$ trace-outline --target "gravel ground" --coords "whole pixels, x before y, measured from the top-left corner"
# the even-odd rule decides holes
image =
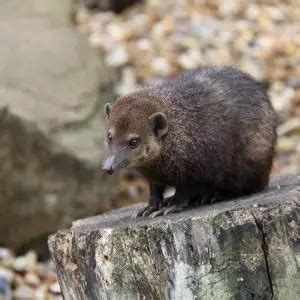
[[[56,276],[54,265],[50,260],[42,263],[37,261],[37,256],[35,252],[31,250],[24,255],[16,257],[13,252],[5,248],[0,248],[0,300],[8,300],[12,298],[20,300],[29,299],[40,299],[57,300],[62,299],[58,282]]]

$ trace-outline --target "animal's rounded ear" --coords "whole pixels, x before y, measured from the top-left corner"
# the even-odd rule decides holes
[[[159,139],[165,135],[167,133],[168,129],[168,123],[167,118],[164,113],[160,112],[158,112],[153,114],[148,118],[148,120],[149,124],[156,137]]]
[[[106,117],[108,120],[112,107],[110,103],[106,103],[104,106],[104,112],[106,116]]]

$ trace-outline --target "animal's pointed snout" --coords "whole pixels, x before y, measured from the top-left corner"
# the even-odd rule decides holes
[[[107,173],[107,174],[112,175],[114,171],[114,164],[115,156],[113,155],[107,155],[103,161],[102,164],[102,170]]]

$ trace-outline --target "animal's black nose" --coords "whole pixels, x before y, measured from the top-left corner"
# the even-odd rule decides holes
[[[113,173],[115,169],[115,164],[116,156],[112,153],[108,153],[102,162],[102,170],[108,174],[110,175],[113,174]]]
[[[103,173],[104,172],[108,174],[111,175],[113,174],[113,170],[112,166],[102,166]]]

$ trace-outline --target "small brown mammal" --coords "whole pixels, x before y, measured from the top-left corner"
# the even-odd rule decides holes
[[[220,67],[202,68],[173,79],[168,80],[159,85],[145,88],[118,99],[113,106],[106,104],[105,109],[108,126],[106,140],[107,154],[102,165],[104,171],[111,173],[117,169],[125,167],[134,167],[148,178],[150,185],[150,198],[148,204],[137,216],[156,216],[182,210],[186,206],[209,203],[261,191],[268,184],[276,140],[276,128],[277,118],[264,87],[249,76],[230,66]],[[166,186],[173,186],[177,189],[175,195],[168,199],[162,199]]]

